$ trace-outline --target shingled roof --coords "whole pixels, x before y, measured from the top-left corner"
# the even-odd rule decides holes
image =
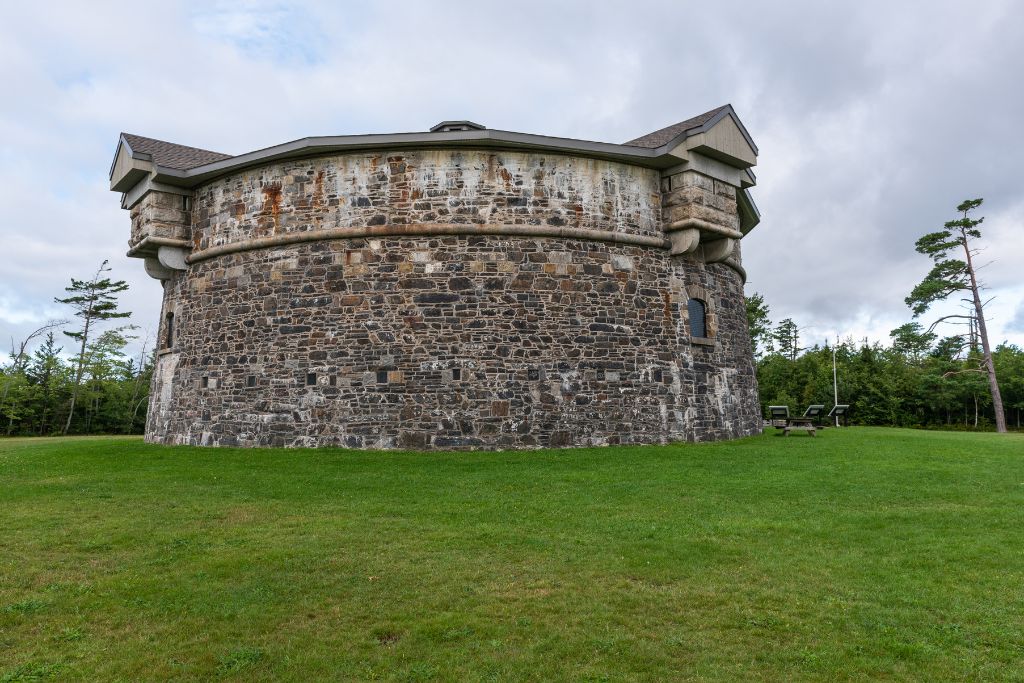
[[[122,133],[122,138],[126,141],[132,152],[150,155],[152,161],[159,166],[180,170],[187,170],[218,161],[230,158],[234,155],[225,154],[163,141],[127,133]]]
[[[744,172],[742,185],[754,185],[754,177],[748,168],[756,164],[757,148],[730,105],[725,105],[622,144],[588,141],[491,129],[464,121],[448,121],[428,132],[307,137],[238,155],[230,155],[122,132],[110,173],[110,190],[126,193],[138,188],[128,201],[149,190],[143,180],[186,188],[194,187],[227,173],[276,161],[322,155],[381,150],[449,147],[560,153],[608,160],[662,170],[674,168],[695,154],[715,159]]]
[[[687,131],[703,126],[724,111],[730,110],[731,106],[727,104],[691,118],[656,131],[622,144],[627,145],[655,149],[667,144]]]

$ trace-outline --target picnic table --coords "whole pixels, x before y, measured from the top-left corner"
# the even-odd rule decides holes
[[[786,419],[786,424],[783,430],[783,435],[787,437],[792,429],[806,430],[812,437],[816,435],[816,427],[814,423],[815,418],[811,417],[790,417]]]
[[[810,407],[803,416],[794,417],[790,416],[788,406],[769,406],[769,414],[773,425],[777,428],[783,428],[783,436],[788,436],[791,430],[795,429],[807,431],[811,437],[816,435],[816,429],[815,420],[820,413],[823,406],[814,405]]]

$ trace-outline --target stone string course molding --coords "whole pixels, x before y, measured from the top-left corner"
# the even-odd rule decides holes
[[[578,228],[525,225],[470,225],[412,224],[328,229],[294,233],[229,243],[207,248],[191,254],[186,260],[191,264],[219,256],[240,252],[308,242],[342,239],[401,236],[485,235],[515,237],[540,237],[575,238],[594,241],[668,248],[669,241],[663,238]]]
[[[672,256],[668,237],[674,224],[700,230],[701,241],[741,237],[736,186],[694,171],[663,172],[624,163],[559,154],[485,150],[407,149],[329,155],[270,163],[224,175],[196,186],[189,198],[151,190],[132,208],[132,246],[138,255],[155,258],[153,250],[188,244],[185,269],[152,268],[164,281],[162,327],[173,314],[174,342],[158,354],[146,434],[147,441],[168,444],[438,449],[554,447],[699,441],[746,436],[760,432],[761,418],[744,306],[742,267],[738,247],[722,262],[706,263],[700,249]],[[706,301],[708,340],[691,340],[686,302],[696,292]]]

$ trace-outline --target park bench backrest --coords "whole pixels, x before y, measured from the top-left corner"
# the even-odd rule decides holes
[[[824,405],[819,404],[815,405],[810,405],[806,410],[803,416],[811,418],[815,418],[819,417],[822,413],[824,409]]]

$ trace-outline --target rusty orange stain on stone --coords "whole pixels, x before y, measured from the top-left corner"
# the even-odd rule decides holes
[[[312,203],[313,207],[319,208],[323,206],[324,194],[323,188],[325,171],[321,169],[317,171],[314,182],[314,187],[312,199]]]
[[[574,213],[577,224],[581,224],[583,217],[583,212],[584,210],[582,204],[577,203],[571,206]]]
[[[503,167],[499,169],[499,174],[505,187],[506,191],[511,191],[512,187],[513,178],[512,174],[505,168]]]
[[[273,184],[269,184],[261,188],[264,198],[261,210],[264,214],[270,214],[272,218],[274,234],[277,234],[279,227],[280,205],[282,190],[280,182]]]

